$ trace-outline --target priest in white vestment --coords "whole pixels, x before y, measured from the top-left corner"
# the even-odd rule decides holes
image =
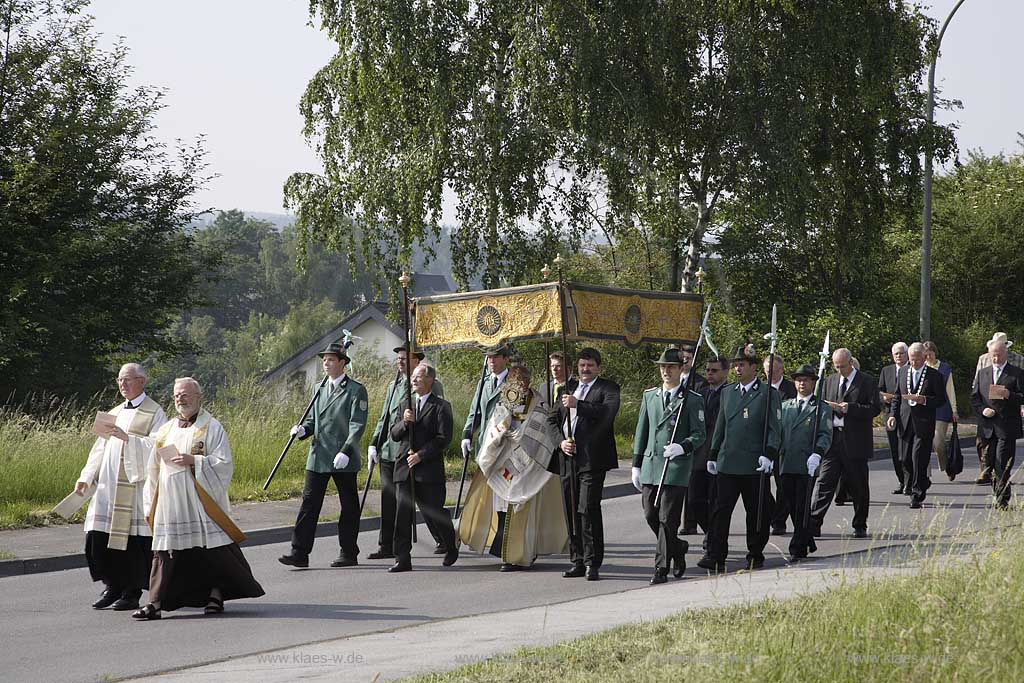
[[[151,564],[151,534],[143,510],[143,484],[146,474],[149,449],[142,447],[141,437],[153,435],[167,420],[164,410],[144,392],[148,376],[141,364],[129,363],[121,367],[117,379],[118,389],[125,400],[108,412],[115,418],[114,426],[96,440],[76,483],[76,493],[82,497],[94,486],[94,492],[85,521],[86,540],[85,553],[93,581],[103,581],[104,590],[92,606],[97,609],[111,607],[117,611],[138,609],[142,590],[148,587]]]
[[[548,423],[548,410],[540,394],[529,388],[529,371],[524,365],[512,365],[502,389],[499,400],[487,424],[482,444],[476,458],[480,470],[474,475],[459,524],[459,539],[475,550],[501,558],[500,572],[518,571],[530,568],[538,555],[566,552],[568,541],[560,483],[547,469],[547,462],[561,437]]]
[[[150,620],[160,618],[161,611],[171,611],[186,606],[203,608],[208,615],[222,612],[225,600],[263,596],[264,591],[255,578],[237,543],[245,537],[231,519],[228,491],[233,471],[232,454],[224,428],[208,411],[201,409],[202,389],[193,378],[178,378],[174,386],[174,399],[178,417],[167,423],[150,442],[152,448],[144,492],[144,502],[153,533],[152,547],[154,554],[149,590],[149,603],[132,614],[135,619]]]

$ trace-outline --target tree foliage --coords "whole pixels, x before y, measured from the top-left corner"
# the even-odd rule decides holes
[[[195,215],[190,199],[202,181],[203,155],[201,144],[170,151],[152,139],[153,117],[162,106],[160,91],[127,87],[126,49],[121,45],[108,52],[98,48],[88,20],[75,15],[83,3],[16,0],[0,4],[0,223],[4,231],[0,259],[0,396],[22,396],[31,391],[92,392],[106,377],[104,367],[114,354],[127,350],[170,352],[179,347],[165,332],[175,313],[198,303],[197,285],[213,262],[183,229]]]

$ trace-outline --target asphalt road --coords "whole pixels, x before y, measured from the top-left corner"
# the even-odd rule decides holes
[[[332,538],[318,538],[308,570],[289,570],[275,560],[288,549],[285,543],[246,548],[244,552],[268,595],[258,600],[228,602],[225,614],[210,618],[190,608],[166,614],[161,621],[137,623],[126,613],[92,610],[89,606],[99,591],[84,569],[0,578],[3,621],[0,627],[0,670],[4,681],[97,681],[157,673],[248,654],[467,615],[491,613],[646,587],[653,569],[653,536],[643,521],[639,496],[631,495],[604,502],[606,557],[600,582],[561,578],[565,557],[541,558],[530,572],[498,574],[498,559],[464,553],[455,566],[445,569],[426,541],[430,537],[421,525],[411,573],[392,575],[385,571],[390,561],[364,561],[357,567],[330,569],[338,550]],[[937,475],[924,510],[910,511],[905,497],[889,495],[895,481],[890,462],[878,459],[872,462],[871,483],[874,501],[868,523],[872,538],[861,540],[850,537],[851,506],[831,508],[817,556],[852,555],[895,544],[942,543],[954,539],[953,530],[999,524],[988,509],[988,488],[974,485],[976,455],[965,451],[968,469],[955,483]],[[736,509],[732,527],[730,569],[740,570],[744,553],[741,503]],[[703,581],[707,574],[694,566],[700,555],[700,537],[691,537],[686,581]],[[782,566],[788,538],[773,537],[766,552],[768,568]],[[375,548],[376,532],[364,532],[359,539],[363,557]]]

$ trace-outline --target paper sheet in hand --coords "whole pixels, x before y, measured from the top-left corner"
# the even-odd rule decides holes
[[[73,491],[52,509],[51,513],[55,514],[65,519],[69,519],[87,502],[91,499],[96,490],[95,484],[91,484],[81,496]]]
[[[109,437],[115,426],[116,420],[115,416],[105,412],[97,412],[92,431],[93,433],[103,438]]]
[[[1008,388],[1002,385],[992,384],[989,389],[988,396],[989,400],[1002,400],[1008,398]]]
[[[174,445],[169,445],[157,449],[156,453],[162,462],[162,466],[166,469],[169,474],[172,474],[183,471],[187,468],[171,461],[180,454]]]

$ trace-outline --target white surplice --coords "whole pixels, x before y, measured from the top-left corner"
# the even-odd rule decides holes
[[[203,454],[195,455],[195,481],[189,467],[174,473],[160,462],[155,450],[157,443],[156,439],[150,440],[151,455],[144,493],[145,510],[149,510],[156,494],[156,508],[154,518],[152,550],[180,550],[198,547],[212,548],[232,544],[232,539],[206,514],[196,489],[196,481],[211,496],[225,514],[230,514],[228,491],[233,472],[233,460],[226,433],[222,425],[205,410],[201,410],[195,424],[181,429],[175,417],[163,442],[163,446],[174,445],[180,453],[191,453],[195,441],[203,441]]]
[[[129,535],[150,536],[151,532],[145,518],[142,483],[145,479],[150,449],[145,439],[130,434],[128,444],[117,438],[97,438],[89,454],[87,462],[77,480],[87,484],[96,483],[96,490],[87,512],[84,530],[110,533],[120,461],[123,454],[126,474],[130,482],[137,484]],[[115,425],[127,432],[136,414],[135,410],[121,410],[116,414]],[[150,429],[150,435],[155,435],[156,431],[168,420],[162,408],[157,407]],[[138,404],[145,400],[145,393],[132,401]]]

